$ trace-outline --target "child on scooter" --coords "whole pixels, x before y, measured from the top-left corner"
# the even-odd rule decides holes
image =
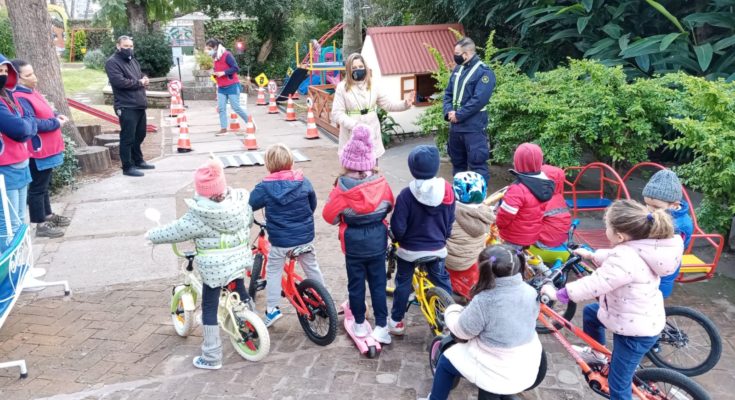
[[[583,331],[601,344],[605,344],[605,329],[612,329],[614,342],[608,382],[611,400],[631,400],[633,375],[642,358],[657,341],[666,321],[662,294],[658,288],[661,276],[670,275],[680,265],[683,249],[683,240],[679,235],[675,235],[671,218],[664,210],[649,211],[643,204],[629,200],[620,200],[610,205],[605,215],[606,235],[615,248],[593,252],[582,248],[574,250],[575,254],[592,261],[599,266],[592,275],[567,283],[566,287],[556,291],[552,284],[545,285],[540,292],[565,304],[570,300],[577,302],[598,298],[598,303],[586,305],[583,312]],[[607,358],[588,347],[573,346],[588,364],[599,365],[607,362]]]
[[[294,159],[290,150],[286,145],[278,143],[267,148],[264,158],[266,168],[270,173],[252,191],[249,202],[255,212],[264,207],[267,219],[266,226],[271,246],[266,267],[266,278],[268,283],[266,287],[267,304],[264,324],[268,327],[283,316],[278,305],[281,298],[281,282],[285,260],[289,251],[296,247],[312,243],[315,236],[313,213],[317,204],[316,195],[310,181],[304,176],[302,171],[292,169]],[[298,262],[304,270],[307,278],[325,284],[314,252],[301,254],[298,258]]]
[[[394,198],[390,187],[384,177],[378,174],[376,169],[370,130],[368,126],[360,124],[353,128],[351,137],[344,147],[340,159],[344,170],[338,178],[323,210],[323,218],[330,224],[340,224],[339,236],[345,256],[348,280],[349,306],[355,318],[353,330],[355,336],[362,338],[368,335],[369,322],[365,321],[365,282],[366,278],[370,290],[376,328],[372,332],[372,338],[381,343],[390,344],[391,340],[387,325],[386,272],[385,266],[388,232],[385,217],[393,209]]]
[[[693,222],[689,212],[690,205],[683,199],[682,185],[677,176],[673,171],[666,169],[657,172],[652,176],[646,185],[643,190],[644,201],[650,211],[662,209],[671,215],[674,226],[674,233],[681,236],[684,242],[684,250],[688,249],[693,231]],[[679,273],[679,267],[675,272],[670,275],[661,277],[661,282],[659,287],[665,299],[668,298],[673,290],[674,282]]]
[[[202,316],[203,332],[202,355],[193,358],[194,367],[205,369],[219,369],[222,365],[222,350],[217,315],[221,288],[234,280],[240,298],[253,309],[252,302],[245,289],[243,278],[246,270],[252,268],[253,258],[249,243],[250,229],[252,222],[252,210],[248,203],[249,193],[244,189],[232,189],[227,187],[222,164],[216,160],[211,160],[196,170],[194,179],[196,193],[194,197],[185,201],[189,209],[185,215],[170,224],[149,230],[145,237],[155,244],[184,242],[193,239],[198,253],[195,265],[203,281],[202,296]]]
[[[554,193],[550,200],[543,205],[543,214],[541,230],[539,236],[536,246],[542,249],[550,249],[560,246],[565,243],[568,237],[568,232],[571,225],[572,218],[563,195],[565,175],[563,169],[545,164],[541,168],[541,172],[554,183]]]
[[[463,377],[485,391],[499,395],[511,395],[522,392],[531,386],[536,379],[541,361],[542,347],[535,330],[539,308],[536,291],[522,280],[526,264],[524,253],[513,247],[502,244],[485,248],[478,257],[479,279],[472,291],[473,298],[465,308],[455,303],[446,308],[444,316],[446,325],[454,336],[468,342],[457,343],[445,351],[438,361],[429,400],[443,400],[448,398],[455,378]]]
[[[430,280],[434,285],[452,293],[450,280],[444,266],[444,260],[447,255],[446,242],[451,233],[455,210],[454,194],[451,185],[442,178],[436,177],[440,164],[439,150],[434,146],[421,145],[414,148],[408,156],[408,164],[410,172],[415,179],[410,182],[408,187],[403,189],[397,198],[395,208],[390,221],[392,233],[400,245],[397,251],[397,270],[395,278],[395,287],[391,318],[388,322],[390,331],[393,335],[403,335],[405,331],[404,317],[411,291],[411,282],[414,269],[413,261],[423,257],[435,256],[441,259],[426,265]]]

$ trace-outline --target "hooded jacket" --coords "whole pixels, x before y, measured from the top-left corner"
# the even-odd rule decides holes
[[[446,240],[450,237],[455,216],[455,201],[452,186],[442,178],[434,178],[427,180],[412,180],[408,188],[403,189],[397,198],[395,208],[390,221],[392,232],[402,248],[409,251],[433,251],[446,248]]]
[[[491,225],[495,222],[495,217],[491,208],[482,204],[476,205],[465,204],[457,201],[455,211],[455,219],[450,236],[446,243],[448,254],[446,260],[446,268],[456,271],[464,271],[469,269],[476,261],[479,254],[485,246],[485,241]]]
[[[693,230],[693,221],[690,212],[690,207],[688,203],[682,199],[680,202],[681,207],[677,210],[667,210],[671,216],[674,226],[674,233],[682,237],[684,244],[684,251],[687,251],[690,243]],[[665,299],[667,298],[672,294],[674,282],[679,274],[679,267],[672,274],[661,277],[661,282],[659,287]]]
[[[105,70],[113,92],[114,102],[114,109],[128,108],[133,109],[143,109],[147,108],[146,88],[138,81],[143,78],[140,66],[137,60],[133,57],[128,59],[118,52],[116,52],[106,61]]]
[[[342,250],[347,256],[363,258],[375,257],[386,252],[387,246],[387,225],[385,218],[392,209],[394,204],[394,197],[390,187],[383,176],[373,175],[363,179],[356,179],[344,176],[339,177],[336,185],[331,192],[323,211],[323,218],[330,224],[339,224],[339,236],[342,246]]]
[[[568,233],[571,223],[572,218],[563,195],[564,183],[565,175],[563,169],[549,165],[542,165],[541,170],[554,184],[554,193],[551,199],[544,204],[543,211],[542,227],[540,233],[538,241],[546,247],[556,247],[562,245],[568,238]]]
[[[250,228],[253,218],[252,211],[248,203],[248,192],[243,189],[230,190],[229,194],[222,202],[218,203],[204,197],[196,196],[185,201],[190,210],[184,216],[167,225],[151,229],[146,235],[155,244],[181,242],[194,239],[197,251],[196,265],[204,284],[212,288],[221,287],[235,279],[244,278],[245,271],[252,268],[253,258],[249,242]]]
[[[270,242],[273,246],[287,248],[293,247],[309,243],[314,240],[315,233],[313,213],[317,205],[317,198],[311,183],[300,170],[285,170],[268,175],[262,182],[256,185],[251,194],[249,203],[255,211],[265,207],[266,219],[266,227]]]
[[[575,302],[598,298],[600,306],[597,316],[602,324],[616,334],[627,336],[654,336],[660,334],[665,325],[666,320],[662,293],[659,289],[659,277],[672,274],[679,266],[682,258],[683,242],[680,236],[676,235],[668,239],[648,239],[624,242],[609,250],[598,250],[594,253],[593,260],[600,267],[591,275],[567,284],[566,289],[568,297]]]
[[[16,89],[18,79],[17,74],[12,64],[4,56],[0,55],[0,65],[6,65],[8,69],[8,73],[6,83],[4,89],[10,102],[4,99],[0,99],[0,166],[10,166],[16,164],[27,162],[30,155],[30,149],[28,145],[28,140],[37,134],[37,126],[34,117],[27,114],[14,97],[12,91]],[[12,182],[6,182],[8,189],[17,189]],[[25,186],[26,182],[19,186]]]

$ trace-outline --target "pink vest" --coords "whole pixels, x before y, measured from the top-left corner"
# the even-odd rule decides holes
[[[60,153],[64,151],[64,143],[61,128],[47,132],[38,132],[37,140],[32,141],[30,157],[36,159],[43,159]],[[33,108],[37,119],[48,119],[55,118],[54,111],[39,92],[34,90],[30,93],[26,93],[19,91],[14,92],[14,95],[19,98],[24,98],[28,100]]]
[[[28,141],[22,142],[18,142],[4,135],[0,131],[0,166],[12,165],[27,160],[29,157],[30,153],[27,146]],[[21,116],[23,115],[23,111],[16,101],[17,114]],[[5,107],[12,111],[14,109],[2,98]]]
[[[216,78],[218,87],[225,87],[229,86],[233,84],[239,83],[239,78],[237,73],[234,73],[230,79],[227,75],[225,75]],[[221,71],[225,71],[230,68],[226,61],[227,57],[231,52],[225,51],[220,58],[214,62],[214,71],[217,72]]]

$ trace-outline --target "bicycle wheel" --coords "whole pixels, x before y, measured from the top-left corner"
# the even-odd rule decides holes
[[[713,368],[719,361],[722,350],[722,340],[717,328],[712,321],[699,311],[687,307],[671,306],[666,308],[666,325],[653,349],[647,353],[648,358],[658,367],[672,369],[688,376],[697,376],[705,373]]]
[[[254,257],[253,265],[248,289],[248,293],[251,299],[255,302],[257,293],[258,292],[261,280],[261,276],[263,265],[263,254],[256,254]]]
[[[539,368],[535,382],[528,388],[525,390],[528,391],[532,390],[542,383],[545,378],[547,371],[548,366],[548,362],[546,353],[542,348],[541,358]]]
[[[317,345],[325,346],[331,344],[336,337],[337,331],[337,314],[335,306],[331,296],[323,285],[316,281],[310,279],[306,279],[298,285],[297,290],[300,297],[310,311],[309,315],[304,315],[298,314],[299,321],[308,338]]]
[[[430,326],[435,335],[441,335],[444,331],[446,327],[444,321],[443,315],[446,308],[450,305],[455,303],[455,302],[451,295],[447,293],[444,289],[437,287],[430,287],[425,294],[425,298],[428,305],[429,311],[434,317],[434,324]]]
[[[183,295],[189,296],[190,295],[185,286],[176,286],[173,291],[171,301],[171,314],[173,326],[177,334],[182,337],[186,337],[190,334],[194,327],[195,320],[193,311],[186,311],[184,307],[184,302]]]
[[[655,399],[660,400],[669,399],[682,400],[686,399],[697,400],[710,400],[711,398],[704,388],[690,378],[673,370],[658,368],[636,370],[633,384],[647,396],[646,399]]]
[[[256,314],[249,310],[243,305],[241,309],[234,312],[235,316],[235,322],[228,316],[225,322],[225,326],[230,330],[237,333],[238,337],[230,335],[230,341],[237,353],[245,359],[251,361],[260,361],[268,355],[270,348],[270,340],[268,331],[263,321]]]

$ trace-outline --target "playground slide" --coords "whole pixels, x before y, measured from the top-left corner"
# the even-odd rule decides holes
[[[86,105],[78,101],[68,98],[67,97],[67,101],[70,107],[86,113],[103,120],[114,124],[119,125],[119,120],[117,116],[102,111]],[[146,132],[153,133],[157,132],[157,126],[150,124],[146,124]]]
[[[285,83],[280,92],[276,100],[279,101],[286,101],[289,95],[294,93],[299,89],[299,85],[307,78],[307,70],[303,68],[296,68],[288,79]]]

